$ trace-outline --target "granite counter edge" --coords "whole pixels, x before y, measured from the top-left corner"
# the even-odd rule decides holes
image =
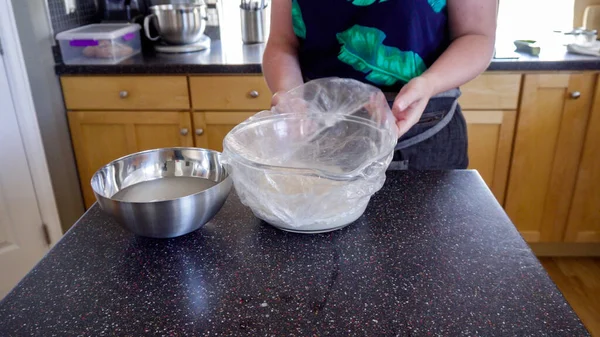
[[[150,64],[152,65],[141,64],[127,65],[129,64],[118,65],[74,65],[56,64],[55,71],[58,76],[69,75],[133,75],[137,74],[144,75],[186,74],[262,74],[262,68],[260,64],[237,64],[233,65],[211,64]]]
[[[154,64],[128,64],[106,65],[73,65],[59,64],[55,65],[55,71],[58,76],[69,75],[133,75],[137,74],[146,75],[181,74],[262,74],[262,67],[260,63],[237,64]],[[493,61],[486,71],[494,72],[499,71],[525,72],[530,71],[600,71],[600,58],[596,60],[558,61],[517,60],[503,61]]]

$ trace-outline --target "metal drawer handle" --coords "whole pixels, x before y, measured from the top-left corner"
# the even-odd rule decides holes
[[[183,136],[184,136],[188,135],[189,131],[187,128],[184,128],[180,130],[180,134]]]
[[[260,95],[258,91],[254,90],[253,90],[249,92],[250,97],[253,98],[258,98]]]
[[[120,91],[119,95],[121,99],[127,98],[129,95],[128,91]]]
[[[204,134],[204,130],[201,128],[199,128],[195,130],[195,134],[198,136],[200,136]]]
[[[577,99],[581,97],[581,93],[579,91],[575,91],[571,93],[570,96],[573,99]]]

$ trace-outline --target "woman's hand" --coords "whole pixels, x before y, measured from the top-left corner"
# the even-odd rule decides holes
[[[424,74],[412,80],[402,88],[395,100],[392,110],[397,122],[400,135],[404,134],[419,121],[429,99],[436,94],[458,87],[472,80],[484,71],[489,64],[493,54],[495,39],[497,7],[497,1],[491,0],[447,0],[449,23],[452,42],[444,52],[428,69]]]
[[[285,120],[278,124],[278,133],[286,134],[287,137],[281,137],[293,143],[302,142],[307,139],[310,139],[318,128],[318,124],[313,119],[304,117],[302,116],[308,114],[308,103],[301,98],[286,91],[278,91],[272,97],[270,114],[296,114],[295,118],[286,118]]]
[[[271,106],[273,107],[277,105],[280,101],[283,95],[285,95],[286,92],[284,91],[279,91],[274,94],[273,95],[271,101]]]
[[[398,130],[399,137],[406,133],[409,129],[417,123],[420,119],[428,102],[433,95],[433,87],[426,76],[419,76],[408,82],[400,91],[396,97],[392,109],[392,113],[396,119],[396,123]]]

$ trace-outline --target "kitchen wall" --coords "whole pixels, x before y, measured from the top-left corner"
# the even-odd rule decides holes
[[[65,110],[59,83],[54,71],[55,62],[51,48],[54,41],[48,13],[44,4],[36,0],[12,0],[16,24],[22,48],[27,72],[45,151],[60,218],[63,229],[69,228],[83,213],[84,209],[67,122]]]
[[[600,0],[575,0],[575,6],[573,22],[573,27],[578,27],[582,26],[584,13],[586,7],[592,5],[600,5]]]
[[[65,8],[64,0],[47,0],[48,9],[52,24],[54,34],[60,33],[60,32],[95,22],[96,12],[95,0],[76,0],[77,10],[71,14],[67,14]]]
[[[551,39],[555,38],[552,34],[553,30],[570,31],[572,28],[572,20],[574,8],[574,0],[500,0],[498,19],[497,41],[500,43],[508,43],[513,49],[512,42],[516,39],[527,39],[538,40]]]

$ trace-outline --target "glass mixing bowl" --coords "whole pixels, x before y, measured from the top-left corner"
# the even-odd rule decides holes
[[[342,79],[329,79],[324,82],[310,83],[291,93],[271,111],[261,112],[235,127],[224,139],[223,159],[229,167],[235,188],[243,203],[249,207],[257,217],[276,227],[292,232],[311,233],[325,232],[341,228],[353,222],[363,214],[372,195],[382,187],[385,180],[385,172],[392,158],[397,135],[389,107],[380,91],[364,84]]]

